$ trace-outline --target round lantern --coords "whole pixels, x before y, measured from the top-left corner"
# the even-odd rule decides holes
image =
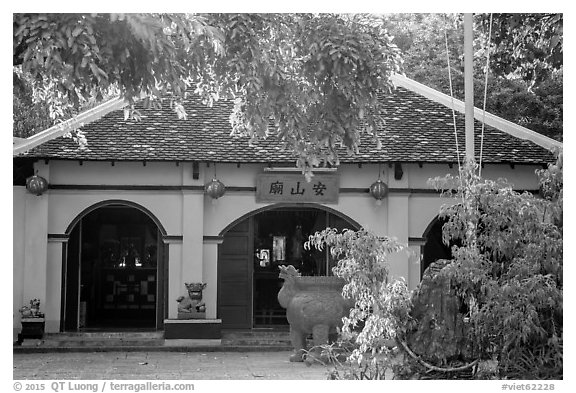
[[[382,199],[383,199],[387,196],[388,190],[388,186],[381,180],[379,179],[371,185],[369,189],[370,195],[376,199],[377,203],[377,204],[381,204]]]
[[[48,188],[48,183],[46,179],[40,176],[36,175],[29,177],[26,181],[26,187],[29,192],[35,194],[39,196],[43,194]]]
[[[223,196],[226,190],[226,189],[224,184],[215,178],[210,182],[205,185],[205,193],[211,197],[213,199],[217,199]]]

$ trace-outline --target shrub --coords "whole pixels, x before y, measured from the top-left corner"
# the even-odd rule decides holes
[[[461,202],[442,209],[441,216],[448,218],[443,230],[444,242],[459,240],[460,246],[453,246],[453,261],[438,273],[450,281],[457,294],[467,305],[470,321],[469,337],[476,357],[485,360],[492,359],[498,362],[498,378],[533,379],[557,378],[562,376],[563,262],[562,241],[563,237],[562,218],[563,187],[562,172],[562,156],[560,153],[557,163],[538,173],[541,183],[541,196],[515,192],[507,182],[481,179],[476,173],[476,167],[470,166],[463,170],[458,178],[449,177],[435,180]]]
[[[563,261],[563,163],[561,152],[556,163],[537,173],[541,184],[540,196],[515,192],[507,182],[481,179],[474,164],[462,169],[458,177],[449,176],[433,181],[459,203],[442,208],[440,216],[448,220],[443,228],[443,239],[446,244],[455,244],[452,249],[453,259],[445,262],[435,276],[450,284],[450,292],[462,302],[465,313],[468,354],[473,360],[466,365],[451,365],[452,359],[441,351],[434,355],[440,367],[426,362],[408,347],[404,339],[420,322],[411,317],[412,306],[410,293],[403,279],[393,279],[389,276],[388,255],[406,248],[393,239],[378,236],[364,229],[358,231],[344,230],[341,234],[331,227],[310,237],[305,247],[330,247],[332,255],[340,259],[333,272],[346,281],[343,292],[344,297],[355,299],[355,305],[343,324],[338,355],[333,357],[337,367],[330,377],[336,379],[382,379],[391,368],[398,378],[440,378],[561,379],[563,370],[563,277],[562,273]],[[407,356],[402,359],[393,348],[395,341]],[[345,362],[339,361],[343,352],[347,355]],[[441,342],[429,345],[442,346]]]
[[[321,250],[326,246],[330,247],[330,251],[334,257],[339,258],[337,266],[333,268],[334,274],[346,281],[343,291],[343,297],[354,299],[356,305],[351,310],[350,315],[344,319],[338,348],[349,348],[351,343],[353,349],[348,352],[347,362],[339,363],[341,371],[335,371],[331,377],[350,379],[383,379],[387,370],[391,369],[393,355],[391,349],[398,333],[409,325],[410,293],[403,278],[391,279],[389,275],[388,255],[406,248],[394,239],[386,237],[380,237],[365,229],[354,231],[346,229],[340,233],[332,228],[328,228],[309,237],[306,248],[315,247]]]

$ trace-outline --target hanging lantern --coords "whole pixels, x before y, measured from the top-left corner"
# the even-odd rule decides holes
[[[40,176],[36,175],[29,177],[26,181],[26,187],[29,192],[37,195],[38,196],[42,195],[48,188],[48,183],[46,179]]]
[[[217,199],[223,196],[226,190],[225,185],[220,181],[215,178],[210,182],[205,185],[205,193],[208,195],[213,199]]]
[[[369,189],[370,195],[376,199],[378,205],[382,203],[380,202],[387,196],[388,190],[388,186],[380,179],[379,179],[371,185]]]

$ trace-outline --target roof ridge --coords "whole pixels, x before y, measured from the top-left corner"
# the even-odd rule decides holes
[[[474,107],[474,118],[501,131],[520,139],[524,140],[528,140],[550,151],[552,151],[563,146],[562,142],[557,141],[553,139],[495,115],[489,112],[484,112],[481,108]],[[465,113],[465,103],[459,100],[430,87],[416,81],[403,75],[397,74],[392,74],[391,79],[395,86],[399,86],[404,88],[461,113]]]

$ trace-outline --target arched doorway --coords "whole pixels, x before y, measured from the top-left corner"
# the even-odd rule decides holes
[[[222,233],[224,240],[218,249],[218,318],[222,319],[222,328],[235,329],[266,328],[287,326],[285,311],[278,303],[277,294],[282,284],[282,280],[278,278],[279,265],[293,265],[304,275],[331,275],[331,269],[336,263],[328,250],[305,250],[303,246],[309,235],[329,227],[341,230],[347,228],[357,230],[360,226],[355,221],[332,209],[313,204],[287,205],[278,204],[266,207],[244,216],[228,226]]]
[[[432,263],[439,259],[452,259],[452,254],[451,247],[455,244],[453,243],[448,245],[443,242],[443,227],[446,222],[448,222],[448,218],[436,216],[428,226],[424,233],[425,243],[422,249],[422,259],[420,267],[420,279],[422,279],[425,271]]]
[[[162,328],[165,307],[164,268],[164,251],[162,236],[165,232],[157,219],[141,206],[125,201],[107,201],[91,207],[78,216],[68,228],[69,238],[65,258],[63,277],[63,304],[62,327],[64,331],[93,330],[133,330],[148,329],[152,330]]]

